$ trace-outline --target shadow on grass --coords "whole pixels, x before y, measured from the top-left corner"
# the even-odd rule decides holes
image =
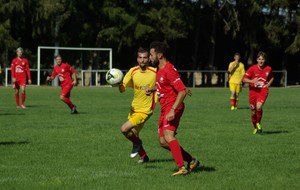
[[[214,172],[217,170],[213,167],[212,167],[201,165],[203,166],[199,165],[201,166],[194,171],[195,172]]]
[[[276,131],[264,131],[263,130],[262,135],[269,135],[276,134],[289,133],[288,131],[284,130],[278,130]]]
[[[175,160],[173,159],[150,159],[149,163],[153,163],[166,162],[172,162]]]
[[[29,142],[27,141],[16,141],[18,142],[14,141],[10,141],[2,142],[0,140],[0,146],[2,146],[3,144],[3,146],[18,145],[29,144]]]
[[[6,116],[13,115],[26,115],[23,113],[0,113],[0,115],[8,115]]]

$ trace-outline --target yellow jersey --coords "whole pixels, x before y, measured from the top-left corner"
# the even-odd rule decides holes
[[[146,95],[145,90],[147,88],[151,88],[155,86],[156,80],[156,69],[152,67],[148,67],[145,71],[141,70],[139,66],[135,66],[130,69],[126,74],[123,79],[123,85],[125,89],[128,87],[132,87],[134,91],[133,101],[132,102],[131,106],[131,110],[135,112],[139,112],[147,114],[151,114],[154,108],[156,103],[157,97],[156,93],[152,93],[150,96]]]
[[[244,64],[241,62],[239,62],[232,70],[229,74],[229,83],[240,84],[242,83],[243,75],[244,77],[245,71]],[[228,70],[234,66],[235,62],[233,61],[234,62],[230,62],[228,69]]]

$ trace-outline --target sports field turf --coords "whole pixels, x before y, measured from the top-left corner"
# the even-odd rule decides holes
[[[264,113],[262,125],[264,131],[262,135],[252,135],[252,125],[250,121],[250,111],[248,107],[248,90],[244,89],[240,97],[239,110],[230,112],[229,103],[229,89],[208,88],[192,89],[193,95],[185,99],[186,107],[177,136],[182,146],[198,158],[201,162],[201,168],[187,176],[170,177],[176,168],[170,153],[159,147],[157,135],[157,121],[160,107],[156,107],[154,114],[146,124],[141,134],[145,148],[150,158],[150,162],[146,164],[137,164],[137,159],[128,158],[132,146],[120,132],[120,126],[126,120],[132,97],[132,90],[120,95],[117,88],[75,87],[72,92],[72,99],[77,106],[80,114],[76,115],[71,115],[68,108],[59,99],[60,88],[56,87],[27,87],[27,109],[17,109],[14,102],[13,89],[0,87],[0,189],[82,189],[86,190],[95,189],[170,189],[274,189],[300,189],[300,97],[300,89],[271,88],[269,97],[264,108]]]

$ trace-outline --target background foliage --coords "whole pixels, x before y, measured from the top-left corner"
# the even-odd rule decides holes
[[[269,55],[271,65],[276,69],[287,69],[289,73],[289,83],[295,84],[300,81],[299,77],[300,63],[300,3],[296,0],[257,1],[253,0],[130,0],[126,1],[118,0],[38,0],[0,0],[0,52],[2,56],[1,63],[3,67],[7,66],[14,55],[15,48],[21,46],[26,49],[27,57],[31,58],[32,65],[34,65],[37,46],[42,45],[46,46],[105,47],[113,47],[114,55],[114,65],[124,69],[135,64],[135,51],[140,46],[148,47],[150,42],[156,40],[166,41],[171,46],[170,59],[179,69],[226,69],[235,52],[240,52],[246,65],[251,65],[255,60],[256,53],[261,50],[266,51]]]

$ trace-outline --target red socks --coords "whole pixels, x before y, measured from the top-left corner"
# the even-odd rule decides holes
[[[15,93],[15,101],[17,106],[20,106],[19,99],[19,94]]]
[[[168,144],[170,148],[172,155],[176,163],[178,168],[182,167],[183,165],[184,167],[184,160],[182,154],[181,148],[177,140],[177,139],[170,141]]]
[[[262,118],[263,110],[260,110],[256,111],[257,124],[258,123],[260,123]]]
[[[22,105],[26,105],[23,103],[25,103],[26,95],[27,94],[23,93],[21,94],[22,104]]]
[[[230,98],[230,105],[234,107],[235,107],[235,99],[234,98]]]
[[[66,97],[64,97],[63,102],[65,103],[71,108],[74,106],[70,99]]]
[[[251,116],[251,118],[254,128],[256,128],[257,118],[256,114],[255,114]]]

